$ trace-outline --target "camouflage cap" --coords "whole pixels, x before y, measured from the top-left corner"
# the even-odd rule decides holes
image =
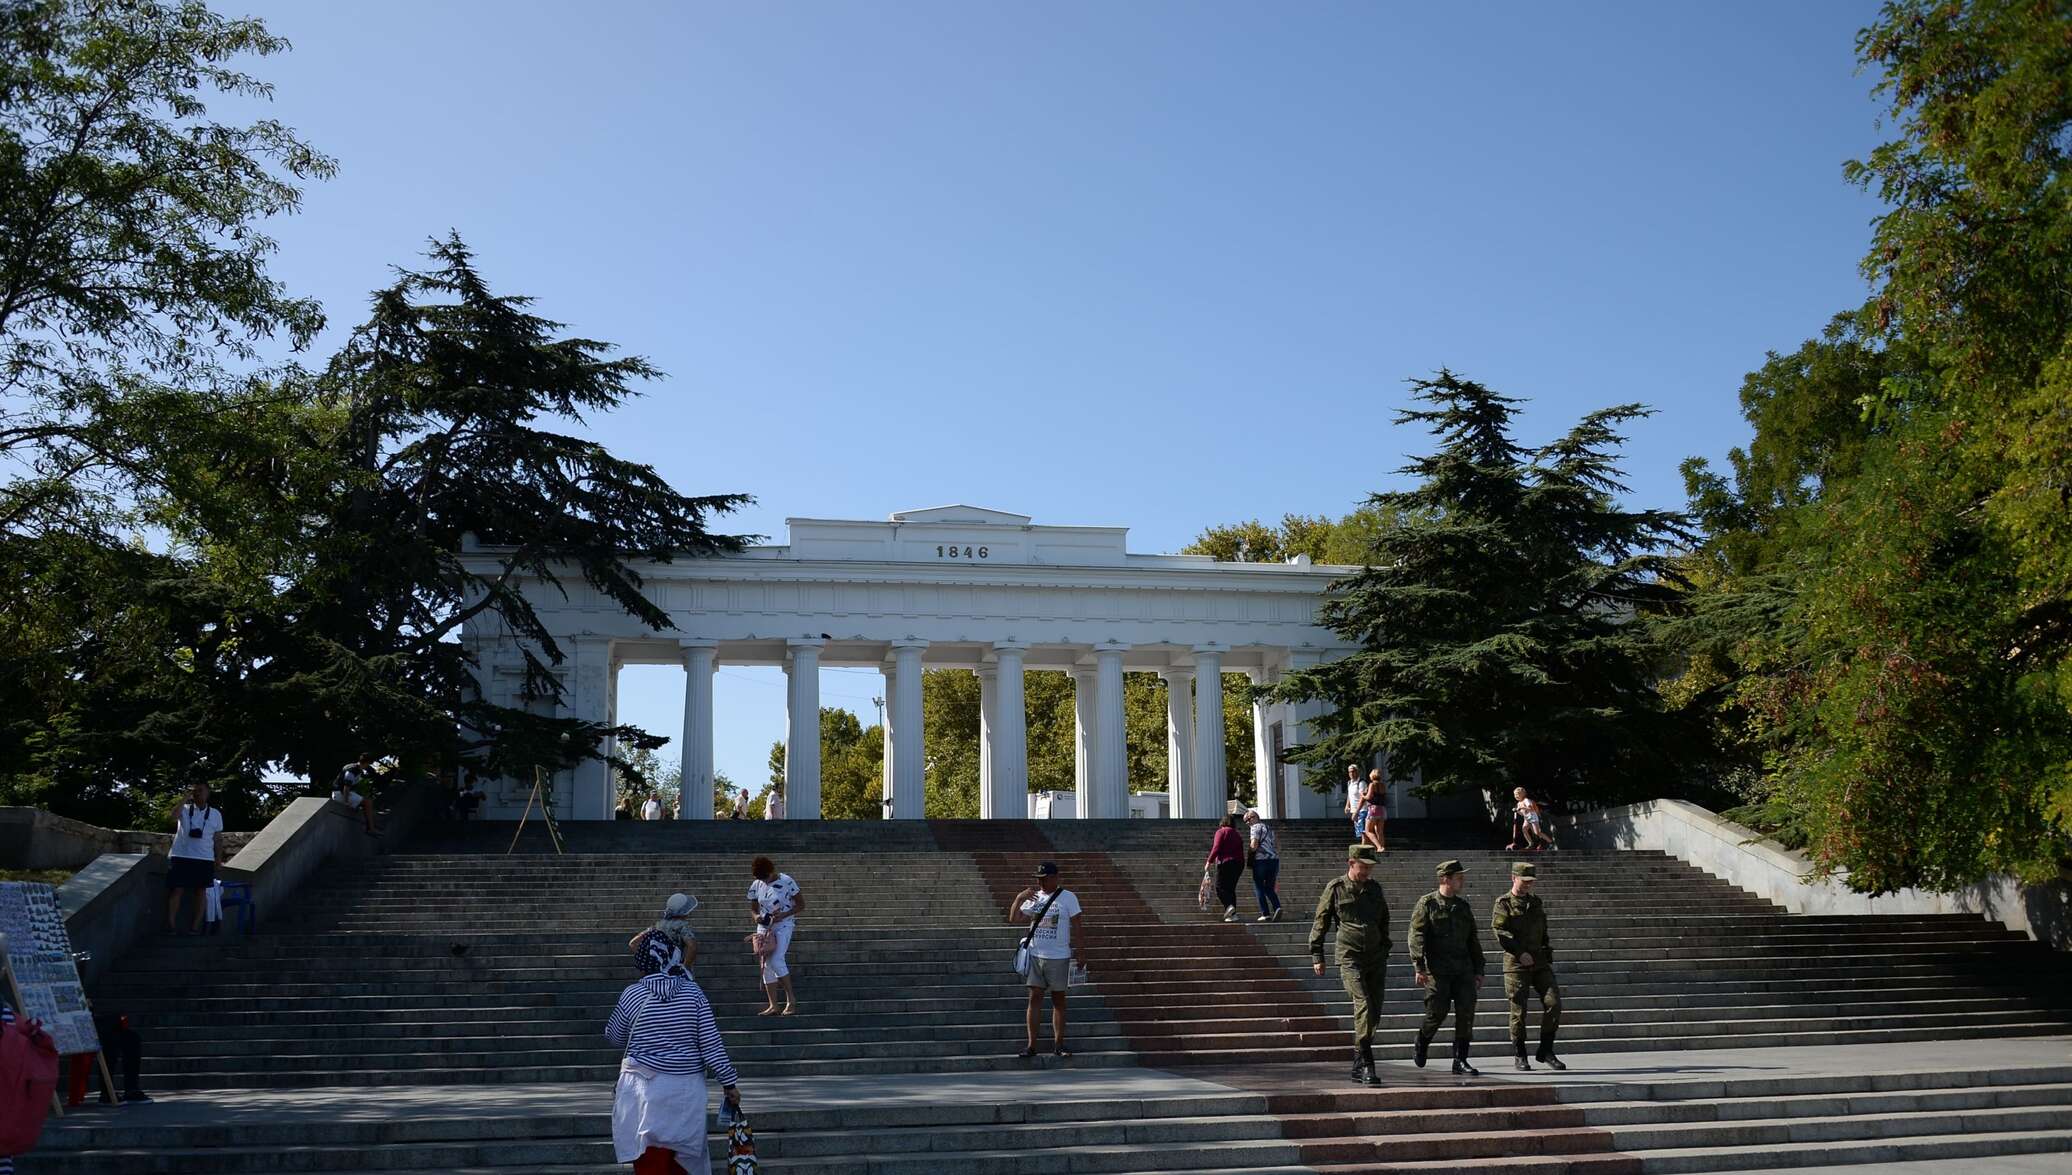
[[[1536,868],[1534,864],[1523,862],[1514,862],[1510,867],[1510,871],[1513,876],[1528,879],[1536,879]]]
[[[1451,874],[1466,872],[1465,866],[1459,859],[1450,859],[1439,864],[1435,870],[1436,875],[1442,878]]]
[[[1378,863],[1379,855],[1373,846],[1364,844],[1353,844],[1348,847],[1347,858],[1348,862],[1362,862],[1372,865]]]

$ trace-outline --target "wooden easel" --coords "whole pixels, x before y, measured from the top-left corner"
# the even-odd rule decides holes
[[[0,934],[0,973],[4,973],[10,1002],[18,1021],[27,1019],[23,994],[7,955],[5,934]],[[102,1081],[104,1093],[111,1103],[119,1104],[115,1083],[103,1052],[97,1050],[89,1054],[68,1054],[74,1058],[92,1055]],[[63,1098],[57,1090],[52,1091],[52,1113],[59,1118],[64,1117]],[[89,1001],[87,1008],[90,1015],[91,1006]]]
[[[545,775],[543,769],[536,766],[534,770],[535,781],[507,854],[514,852],[526,822],[536,802],[557,855],[565,855],[565,849],[556,820],[545,796]]]

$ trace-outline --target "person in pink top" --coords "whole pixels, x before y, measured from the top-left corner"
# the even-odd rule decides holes
[[[1236,906],[1237,883],[1243,871],[1245,860],[1245,839],[1239,828],[1240,818],[1235,814],[1229,814],[1216,831],[1206,861],[1214,866],[1218,899],[1225,908],[1224,922],[1238,921]]]

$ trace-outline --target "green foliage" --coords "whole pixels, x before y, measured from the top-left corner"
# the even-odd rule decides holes
[[[1376,532],[1370,565],[1336,584],[1320,618],[1360,650],[1343,660],[1290,674],[1270,692],[1281,701],[1326,701],[1316,740],[1291,752],[1324,787],[1337,786],[1336,764],[1387,755],[1402,771],[1422,770],[1427,793],[1474,789],[1498,794],[1523,785],[1537,795],[1611,802],[1659,795],[1677,775],[1678,747],[1691,723],[1665,710],[1654,682],[1665,655],[1657,619],[1676,609],[1681,574],[1662,549],[1687,537],[1680,515],[1618,507],[1617,426],[1646,414],[1633,404],[1592,412],[1556,441],[1532,452],[1519,447],[1510,436],[1516,401],[1443,370],[1433,379],[1412,381],[1413,397],[1427,406],[1400,412],[1398,422],[1428,425],[1440,447],[1401,471],[1418,479],[1414,489],[1374,495],[1370,503],[1395,522]]]
[[[922,693],[924,757],[924,814],[931,819],[974,819],[979,816],[980,744],[980,682],[978,676],[966,670],[925,670]]]
[[[824,819],[883,819],[883,728],[874,724],[866,728],[854,714],[844,709],[825,707],[821,709],[821,814]],[[773,742],[768,757],[770,787],[782,786],[784,775],[785,743],[781,740]],[[767,791],[754,802],[759,806],[766,801]]]
[[[2044,878],[2072,864],[2072,524],[2065,475],[2072,458],[2072,166],[2072,12],[2061,3],[1895,1],[1857,39],[1900,135],[1849,167],[1849,176],[1888,203],[1863,266],[1878,290],[1856,320],[1807,345],[1795,379],[1774,360],[1750,379],[1777,394],[1743,405],[1758,434],[1731,484],[1693,466],[1690,482],[1711,573],[1695,614],[1709,625],[1691,645],[1723,723],[1765,769],[1741,815],[1809,852],[1861,891],[1961,887],[1994,870]]]
[[[1379,534],[1395,522],[1399,508],[1370,501],[1336,520],[1322,515],[1285,514],[1277,525],[1256,520],[1208,527],[1183,549],[1182,554],[1207,555],[1220,561],[1283,563],[1298,555],[1306,555],[1315,563],[1358,566],[1368,562]]]
[[[744,499],[677,495],[651,470],[541,425],[613,407],[654,370],[528,312],[526,299],[493,294],[456,238],[432,244],[433,268],[404,274],[373,298],[373,314],[321,374],[295,372],[231,387],[142,386],[95,417],[94,435],[153,463],[154,481],[133,491],[131,513],[166,537],[160,549],[115,545],[97,536],[46,534],[11,547],[17,603],[0,633],[35,669],[10,698],[9,786],[78,808],[130,805],[199,777],[225,784],[231,813],[269,766],[317,778],[364,748],[395,755],[412,775],[468,758],[492,772],[526,775],[619,748],[621,760],[666,741],[641,731],[555,716],[564,654],[511,583],[522,575],[553,586],[573,575],[655,629],[669,618],[643,596],[635,563],[738,549],[743,540],[706,533],[704,519]],[[527,658],[521,705],[499,705],[478,694],[471,651],[453,638],[469,620],[516,634]],[[38,589],[77,575],[80,560],[101,573],[74,599],[53,599]],[[87,657],[113,620],[133,639],[104,659]]]
[[[209,96],[266,97],[271,87],[227,64],[238,57],[271,55],[288,47],[256,20],[225,20],[197,3],[30,0],[0,7],[0,392],[0,454],[28,471],[0,491],[0,520],[11,540],[55,526],[91,525],[152,471],[135,453],[98,444],[93,428],[101,411],[124,400],[116,372],[202,385],[217,378],[220,357],[250,358],[253,340],[283,332],[298,347],[323,324],[316,304],[289,296],[264,270],[275,243],[256,228],[260,221],[298,207],[298,181],[329,176],[334,165],[273,120],[231,125],[208,118]]]
[[[622,763],[614,767],[612,772],[618,801],[636,810],[650,794],[658,794],[664,806],[674,806],[681,800],[682,776],[680,763],[675,760],[662,760],[651,747],[637,747],[624,755]]]
[[[265,97],[269,87],[231,64],[287,48],[257,21],[220,19],[197,3],[31,0],[0,6],[0,455],[11,475],[0,486],[0,700],[0,797],[115,826],[153,822],[162,804],[198,778],[214,783],[234,824],[270,810],[286,792],[265,782],[266,754],[225,692],[251,661],[231,612],[251,596],[251,571],[215,573],[135,535],[159,535],[167,446],[185,447],[191,467],[220,463],[222,485],[271,440],[247,444],[246,427],[262,435],[297,418],[270,413],[264,383],[227,377],[223,360],[250,360],[256,340],[279,334],[301,347],[323,323],[315,303],[290,296],[264,269],[275,244],[258,225],[299,205],[299,182],[329,175],[333,164],[276,122],[222,123],[207,116],[212,96]],[[232,519],[249,501],[231,492],[216,509]]]

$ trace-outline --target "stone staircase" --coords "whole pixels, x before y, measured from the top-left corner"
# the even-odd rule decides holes
[[[918,1104],[820,1106],[769,1111],[757,1132],[763,1170],[821,1175],[1050,1175],[1057,1172],[1336,1173],[1447,1170],[1619,1175],[1773,1169],[1832,1164],[1981,1160],[2072,1152],[2072,1063],[2016,1069],[2000,1078],[1929,1070],[1694,1080],[1583,1081],[1557,1086],[1427,1081],[1411,1070],[1398,1087],[1362,1090],[1333,1086],[1332,1074],[1301,1067],[1277,1075],[1250,1070],[1160,1096],[1094,1097],[1029,1090],[1018,1077]],[[588,1105],[527,1114],[457,1113],[436,1119],[394,1120],[369,1115],[364,1103],[347,1095],[319,1121],[280,1122],[232,1107],[221,1124],[152,1129],[80,1129],[21,1162],[36,1175],[106,1174],[258,1175],[289,1171],[362,1172],[410,1170],[605,1174],[613,1171],[607,1093],[592,1089]],[[1246,1089],[1278,1077],[1288,1089]]]
[[[1557,852],[1538,856],[1567,1007],[1562,1039],[1571,1074],[1510,1075],[1496,954],[1478,1012],[1478,1083],[1389,1063],[1379,1090],[1343,1085],[1350,1012],[1335,975],[1312,976],[1305,944],[1315,893],[1341,867],[1345,833],[1338,821],[1282,826],[1284,923],[1225,923],[1195,907],[1206,822],[571,824],[567,857],[548,852],[544,831],[487,825],[449,829],[405,852],[324,877],[245,939],[163,939],[125,960],[94,994],[100,1011],[128,1013],[150,1036],[149,1087],[195,1093],[195,1104],[273,1106],[204,1123],[148,1117],[159,1106],[67,1120],[22,1171],[612,1171],[607,1105],[618,1058],[600,1027],[631,972],[626,942],[676,889],[700,895],[698,976],[757,1104],[786,1106],[758,1122],[765,1169],[806,1172],[1386,1171],[1458,1166],[1489,1171],[1705,1171],[2072,1151],[2072,1052],[2011,1067],[1907,1064],[1984,1039],[2046,1048],[2072,1029],[2072,973],[2063,958],[1974,917],[1798,918],[1660,854]],[[1087,908],[1082,951],[1095,981],[1071,1000],[1072,1061],[1020,1061],[1022,989],[1007,967],[1018,933],[1001,915],[1041,859],[1056,860]],[[1467,861],[1469,900],[1483,911],[1506,884],[1504,854],[1468,849],[1462,829],[1395,824],[1380,876],[1398,924],[1378,1056],[1404,1063],[1418,1010],[1405,956],[1408,910],[1443,856]],[[766,854],[799,881],[809,901],[792,949],[800,1013],[767,1018],[744,936],[748,861]],[[1696,1080],[1666,1078],[1689,1056],[1749,1056],[1800,1045],[1834,1045],[1833,1057],[1879,1054],[1881,1071],[1794,1072],[1776,1065],[1713,1064]],[[304,1098],[351,1109],[297,1120],[279,1110]],[[1153,1088],[1109,1097],[1098,1089],[1156,1076]],[[829,1088],[856,1088],[857,1104],[829,1105]]]

